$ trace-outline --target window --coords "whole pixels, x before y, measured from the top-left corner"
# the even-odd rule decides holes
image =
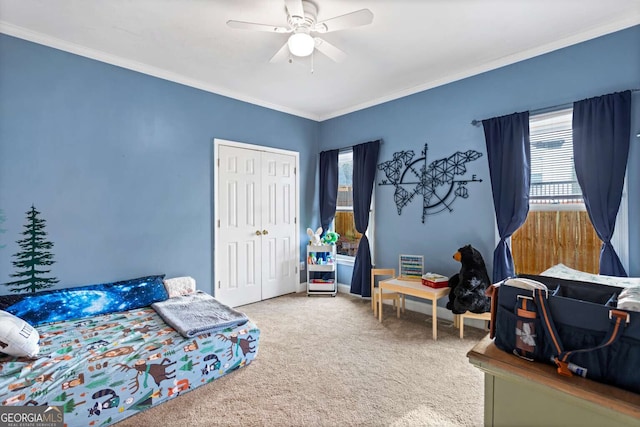
[[[530,193],[530,205],[551,204],[582,204],[583,200],[581,190],[576,177],[573,158],[572,123],[572,108],[548,113],[534,115],[530,117],[531,182]]]
[[[581,190],[577,181],[574,164],[572,133],[572,108],[530,115],[531,172],[530,209],[524,225],[514,233],[511,239],[512,253],[517,274],[537,274],[556,264],[561,263],[575,269],[592,273],[599,273],[599,258],[601,243],[586,211]],[[629,259],[628,240],[628,202],[627,187],[625,183],[612,243],[624,267],[628,270]]]
[[[340,152],[338,158],[338,188],[336,214],[334,222],[334,229],[340,236],[337,245],[338,260],[345,262],[353,262],[362,234],[356,230],[354,219],[353,204],[353,152],[350,150]],[[370,210],[369,227],[366,234],[369,240],[373,259],[374,244],[373,239],[373,216],[371,208]],[[375,204],[372,197],[372,205]]]
[[[599,272],[599,256],[601,241],[597,236],[585,208],[581,190],[576,177],[573,156],[572,125],[572,108],[530,116],[531,183],[530,190],[530,210],[524,225],[514,233],[511,241],[516,272],[520,274],[537,274],[554,265],[560,263],[579,270],[595,273]]]

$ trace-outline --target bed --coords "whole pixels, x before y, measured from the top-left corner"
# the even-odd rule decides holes
[[[39,354],[35,358],[0,356],[0,401],[3,406],[58,406],[63,408],[65,426],[106,426],[157,405],[250,364],[257,354],[260,331],[252,321],[247,319],[242,324],[225,326],[185,337],[167,324],[150,305],[164,299],[161,291],[159,296],[136,302],[140,306],[126,310],[109,311],[87,317],[36,324],[40,339]],[[59,315],[65,310],[57,310]]]
[[[557,264],[542,272],[540,275],[559,278],[563,279],[574,280],[585,282],[598,283],[613,286],[623,287],[640,286],[640,278],[636,277],[618,277],[589,273],[573,269],[563,264]]]

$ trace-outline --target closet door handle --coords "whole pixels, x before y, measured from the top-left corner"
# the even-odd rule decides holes
[[[264,235],[268,235],[268,231],[267,230],[263,230],[262,233]]]
[[[260,236],[262,234],[260,230],[256,230],[255,234],[258,236]]]

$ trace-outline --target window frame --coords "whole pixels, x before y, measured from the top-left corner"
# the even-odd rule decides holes
[[[364,234],[369,241],[370,245],[372,265],[375,265],[375,186],[375,182],[372,192],[371,204],[369,208],[369,226],[367,230]],[[356,256],[351,256],[338,254],[336,256],[336,262],[340,265],[354,266]],[[336,205],[336,213],[340,211],[345,212],[353,212],[353,206],[348,207]],[[353,152],[352,148],[347,148],[339,150],[339,156],[350,153],[352,161],[353,163]],[[335,215],[330,227],[331,231],[335,231]]]

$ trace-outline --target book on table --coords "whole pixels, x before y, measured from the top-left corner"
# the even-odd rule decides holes
[[[428,272],[422,275],[422,284],[434,288],[442,288],[448,286],[448,277],[434,273]]]

